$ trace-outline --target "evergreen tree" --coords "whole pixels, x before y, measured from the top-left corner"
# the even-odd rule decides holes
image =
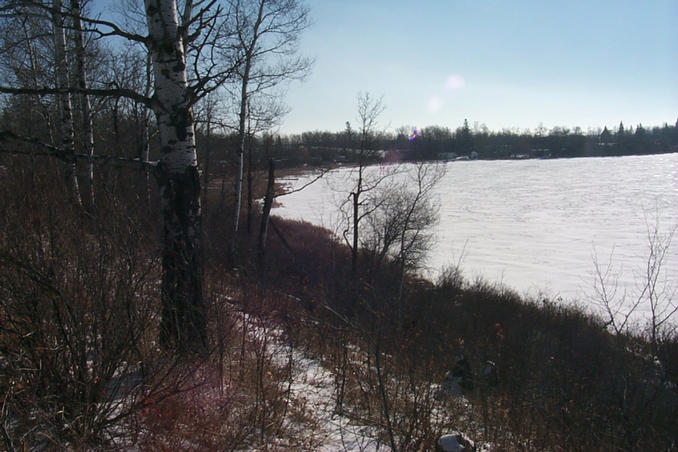
[[[457,141],[460,152],[464,153],[468,152],[469,154],[473,149],[473,137],[467,119],[465,119],[463,125],[457,132]]]

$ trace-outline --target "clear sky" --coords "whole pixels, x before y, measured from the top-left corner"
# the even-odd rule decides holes
[[[355,123],[356,97],[360,91],[382,98],[386,108],[380,123],[382,127],[442,125],[455,129],[467,118],[470,124],[485,124],[492,130],[514,127],[536,129],[541,122],[547,128],[558,126],[590,128],[617,127],[621,120],[627,126],[641,123],[646,126],[674,123],[678,117],[678,0],[571,0],[565,1],[507,0],[308,0],[313,24],[301,40],[301,52],[316,59],[312,74],[302,83],[296,82],[289,87],[286,100],[291,110],[279,130],[285,134],[314,130],[342,130],[347,120]]]

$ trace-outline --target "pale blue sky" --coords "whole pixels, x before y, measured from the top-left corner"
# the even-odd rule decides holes
[[[419,2],[396,0],[309,0],[313,25],[303,36],[301,46],[302,53],[317,59],[312,72],[305,82],[291,84],[286,99],[291,111],[282,124],[281,131],[295,133],[311,130],[341,130],[347,120],[355,123],[356,97],[359,91],[382,97],[386,108],[381,121],[383,127],[442,125],[457,128],[467,117],[471,123],[484,123],[492,130],[515,127],[535,129],[541,122],[545,126],[616,127],[622,119],[626,125],[675,123],[678,113],[678,0],[658,0],[531,1],[523,0],[423,0]]]

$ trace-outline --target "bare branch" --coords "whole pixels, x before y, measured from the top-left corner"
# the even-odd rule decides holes
[[[130,89],[122,88],[99,89],[95,88],[88,88],[84,89],[77,87],[53,88],[49,87],[35,88],[16,88],[4,86],[0,86],[0,93],[19,95],[36,95],[40,96],[49,95],[78,94],[83,94],[100,97],[118,98],[122,97],[130,99],[149,107],[153,107],[153,99],[138,93]]]
[[[58,12],[63,16],[79,20],[93,28],[86,28],[85,31],[97,34],[101,37],[114,36],[118,36],[136,42],[147,43],[147,36],[143,36],[133,33],[128,32],[122,29],[116,24],[109,21],[77,15],[67,10]],[[0,8],[0,12],[12,13],[18,8],[35,8],[51,14],[55,14],[55,8],[47,4],[31,1],[16,1]],[[105,27],[110,30],[100,30],[94,26]],[[24,15],[30,15],[30,13],[23,12]],[[63,28],[70,28],[67,25]]]
[[[119,166],[129,167],[141,169],[151,169],[155,170],[158,166],[158,162],[152,161],[144,161],[138,158],[132,158],[102,155],[93,155],[70,152],[58,147],[40,141],[34,138],[21,136],[9,131],[0,131],[0,143],[17,142],[37,147],[42,150],[1,149],[0,152],[18,155],[51,156],[67,162],[82,161],[94,161]]]
[[[283,193],[274,195],[274,198],[278,198],[284,196],[302,191],[303,190],[316,182],[322,178],[330,170],[325,168],[320,170],[320,172],[317,176],[301,186]]]

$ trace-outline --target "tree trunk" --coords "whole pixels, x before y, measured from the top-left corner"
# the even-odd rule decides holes
[[[207,195],[209,183],[210,160],[210,156],[211,150],[210,151],[211,141],[211,128],[212,112],[209,110],[207,118],[207,125],[205,141],[205,155],[204,164],[203,185],[204,183],[203,192],[203,201],[207,203]]]
[[[248,156],[247,173],[247,230],[248,236],[251,234],[252,226],[253,196],[253,158],[252,141],[252,137],[248,132],[248,139],[247,152]]]
[[[162,313],[160,337],[162,345],[183,351],[206,347],[206,307],[203,297],[202,243],[200,186],[190,94],[188,89],[183,41],[180,35],[175,0],[145,0],[149,37],[148,44],[154,71],[155,89],[153,109],[157,119],[161,146],[161,154],[158,179],[160,190],[164,223],[164,245],[162,259]]]
[[[361,150],[360,160],[358,172],[358,179],[356,189],[352,194],[353,212],[353,243],[351,248],[352,264],[352,273],[354,278],[357,278],[357,273],[359,238],[359,228],[360,214],[359,210],[360,206],[360,199],[363,189],[363,174],[364,164],[362,158],[363,151]]]
[[[113,113],[112,122],[113,128],[113,132],[115,143],[119,145],[122,141],[120,131],[120,116],[119,107],[120,99],[116,97],[113,102],[112,115]]]
[[[94,152],[94,138],[90,99],[89,95],[84,92],[87,88],[87,84],[85,62],[85,50],[81,19],[82,13],[80,0],[71,0],[71,11],[74,16],[73,20],[76,61],[76,67],[77,87],[84,91],[80,95],[80,106],[82,118],[84,141],[84,153],[93,158]],[[87,166],[87,174],[86,179],[88,203],[91,207],[94,205],[95,198],[94,189],[94,164],[91,158]]]
[[[60,89],[67,89],[70,87],[69,78],[69,66],[66,51],[66,39],[65,35],[62,11],[62,4],[61,0],[53,0],[53,15],[52,19],[53,27],[53,33],[55,48],[55,65],[56,87]],[[60,111],[61,148],[67,153],[73,153],[74,149],[74,132],[73,123],[72,106],[70,94],[67,93],[58,95]],[[75,200],[79,204],[81,204],[80,190],[77,178],[77,166],[74,159],[67,171],[67,176],[70,182]]]
[[[248,87],[253,61],[253,57],[259,35],[259,28],[262,22],[264,9],[265,0],[259,0],[259,4],[257,18],[252,29],[252,37],[250,42],[246,44],[241,34],[240,42],[245,50],[243,72],[241,75],[241,93],[238,130],[239,136],[238,167],[235,184],[235,194],[233,220],[231,251],[234,264],[237,264],[237,243],[239,227],[239,222],[242,198],[242,192],[244,165],[244,156],[246,145],[246,124],[249,96]]]
[[[275,176],[275,165],[273,159],[269,159],[269,164],[267,190],[264,198],[259,237],[258,248],[258,252],[260,267],[263,265],[263,260],[265,255],[267,235],[270,213],[274,198]]]
[[[38,80],[38,65],[36,53],[33,41],[29,38],[30,34],[26,27],[26,24],[22,22],[22,27],[23,35],[26,47],[26,53],[28,57],[29,73],[32,88],[38,89],[40,83]],[[52,120],[49,109],[43,104],[41,96],[37,95],[33,96],[36,107],[38,107],[38,114],[40,123],[46,125],[46,131],[49,137],[49,142],[54,143],[54,134]],[[32,136],[31,128],[34,124],[29,124],[29,136]]]
[[[141,160],[145,162],[150,161],[150,115],[148,111],[144,111],[143,120],[143,142]],[[144,91],[144,96],[150,98],[152,87],[152,62],[150,52],[148,53],[146,61],[146,81]],[[146,199],[148,211],[151,212],[152,208],[152,204],[151,185],[149,168],[146,165],[144,171],[145,173]]]
[[[241,205],[244,167],[244,157],[246,145],[245,123],[246,119],[247,99],[247,84],[249,76],[249,64],[246,60],[245,74],[242,79],[241,92],[241,103],[239,117],[239,130],[238,168],[236,175],[234,194],[234,202],[232,235],[231,251],[234,264],[237,262],[237,246]]]
[[[352,194],[353,206],[353,243],[351,249],[351,254],[352,258],[351,263],[352,273],[355,278],[357,275],[357,268],[359,237],[359,192],[357,191]]]

